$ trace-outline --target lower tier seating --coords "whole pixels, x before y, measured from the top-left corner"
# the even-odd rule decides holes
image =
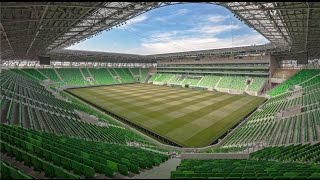
[[[62,81],[60,79],[53,68],[39,68],[37,69],[51,80],[55,82],[58,82]]]
[[[113,68],[118,75],[120,76],[122,84],[123,83],[129,83],[134,82],[134,78],[130,72],[127,68]]]
[[[274,88],[270,91],[269,90],[268,95],[272,96],[276,96],[281,94],[285,92],[286,92],[286,90],[294,86],[295,85],[302,83],[315,76],[320,74],[320,70],[318,69],[303,69],[297,73],[289,79],[283,83]]]
[[[248,89],[246,90],[254,91],[258,91],[262,88],[265,83],[267,79],[268,78],[262,77],[256,77],[252,78],[252,81],[250,85],[248,85]]]
[[[101,85],[111,84],[115,84],[116,82],[110,73],[106,68],[89,68],[89,70],[92,75],[97,83]]]
[[[0,161],[0,179],[34,179],[23,172],[17,169],[2,161]]]
[[[85,85],[85,83],[82,75],[79,69],[80,68],[58,68],[56,69],[62,79],[69,85]]]
[[[312,145],[310,144],[305,144],[282,146],[272,147],[268,147],[258,151],[256,151],[250,154],[250,158],[252,159],[259,160],[270,160],[285,161],[309,163],[316,163],[320,164],[320,143],[317,143]]]
[[[182,160],[181,164],[177,167],[176,171],[171,172],[171,178],[176,179],[186,179],[184,178],[193,179],[241,179],[239,178],[248,179],[293,179],[291,178],[300,179],[316,179],[320,178],[320,165],[314,164],[290,163],[277,162],[261,160],[257,161],[258,160]]]
[[[222,78],[219,83],[217,87],[218,88],[237,89],[238,90],[245,90],[246,84],[246,77],[244,76],[222,76]]]
[[[5,70],[0,73],[1,79],[0,78],[1,86],[1,97],[0,101],[1,111],[1,123],[19,126],[36,130],[43,131],[80,138],[97,141],[101,141],[113,143],[119,143],[124,144],[128,141],[132,141],[139,142],[144,144],[149,142],[145,138],[125,128],[112,126],[104,127],[92,124],[82,121],[78,115],[74,111],[80,109],[86,111],[85,109],[78,108],[79,106],[56,98],[43,87],[37,81],[33,81],[25,77],[8,70]],[[104,118],[101,114],[99,118]]]
[[[201,79],[203,77],[188,76],[187,76],[183,82],[180,84],[185,85],[187,84],[193,86],[197,86],[197,85]]]
[[[104,143],[71,138],[66,136],[59,136],[52,134],[41,132],[5,125],[1,125],[1,135],[0,146],[1,152],[13,157],[18,161],[23,161],[25,165],[30,167],[32,166],[35,171],[45,172],[45,176],[52,178],[71,178],[75,179],[84,178],[95,178],[97,174],[102,174],[108,177],[114,177],[115,173],[118,172],[123,175],[127,176],[129,172],[135,173],[139,173],[141,169],[151,168],[168,159],[168,156],[157,153],[130,146]]]
[[[150,80],[150,81],[157,82],[167,82],[175,75],[173,74],[159,74],[155,73]]]
[[[265,83],[268,78],[266,77],[260,77],[254,76],[250,77],[246,76],[226,75],[200,75],[196,76],[183,74],[177,74],[159,73],[155,73],[150,79],[149,81],[159,83],[159,82],[171,84],[185,85],[188,84],[195,87],[216,88],[229,89],[233,90],[250,91],[257,92],[261,90]],[[252,81],[248,85],[249,80],[249,79]]]
[[[231,146],[253,145],[257,142],[270,146],[277,145],[294,144],[318,142],[320,139],[320,97],[320,84],[313,84],[302,89],[296,92],[290,92],[270,99],[251,115],[245,124],[243,125],[225,141],[224,146],[230,147]]]
[[[148,74],[149,69],[145,68],[140,68],[141,74],[140,82],[145,82]]]
[[[21,70],[33,76],[34,77],[35,77],[41,81],[46,80],[44,79],[48,79],[37,70],[33,68],[29,68],[27,69],[23,69]]]
[[[212,87],[214,88],[219,81],[221,77],[222,76],[207,75],[205,76],[204,76],[200,83],[199,82],[198,86],[205,87]]]

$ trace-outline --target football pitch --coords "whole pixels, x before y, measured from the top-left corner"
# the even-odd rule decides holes
[[[162,136],[184,147],[202,147],[210,144],[217,139],[229,129],[251,112],[258,106],[264,102],[265,98],[245,95],[235,95],[219,92],[212,92],[204,90],[196,90],[185,88],[162,86],[147,84],[128,84],[124,85],[117,85],[72,89],[66,90],[86,101],[105,110],[110,111],[125,118],[134,123],[146,129]]]

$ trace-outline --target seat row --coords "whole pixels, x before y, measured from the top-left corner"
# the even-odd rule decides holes
[[[95,178],[96,173],[112,177],[118,172],[124,175],[128,175],[128,172],[139,173],[141,168],[150,168],[168,159],[167,156],[138,148],[121,145],[104,143],[71,138],[66,136],[59,136],[52,134],[19,128],[5,125],[1,125],[1,151],[6,154],[14,157],[19,161],[24,161],[25,164],[29,166],[33,166],[35,171],[45,171],[47,177],[72,176],[75,178],[83,177],[88,178]],[[62,175],[56,173],[56,168]]]
[[[320,165],[307,164],[295,163],[287,163],[270,161],[260,160],[231,160],[233,159],[225,160],[219,160],[182,160],[181,164],[176,168],[176,171],[171,172],[171,178],[176,179],[186,179],[184,178],[193,179],[250,179],[314,179],[320,178]]]

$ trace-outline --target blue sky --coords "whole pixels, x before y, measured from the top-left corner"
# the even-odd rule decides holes
[[[253,29],[249,28],[242,22],[235,18],[231,12],[225,8],[220,6],[209,4],[204,4],[190,3],[186,4],[172,5],[155,9],[129,20],[125,25],[115,28],[110,31],[104,31],[99,35],[68,48],[69,49],[97,51],[138,54],[144,55],[187,51],[211,49],[259,44],[265,44],[269,41]]]

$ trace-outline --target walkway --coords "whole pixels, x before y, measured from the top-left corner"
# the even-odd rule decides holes
[[[176,170],[176,167],[180,164],[181,160],[180,159],[172,158],[174,159],[169,159],[169,160],[150,170],[147,170],[131,178],[134,179],[170,179],[170,172]]]

